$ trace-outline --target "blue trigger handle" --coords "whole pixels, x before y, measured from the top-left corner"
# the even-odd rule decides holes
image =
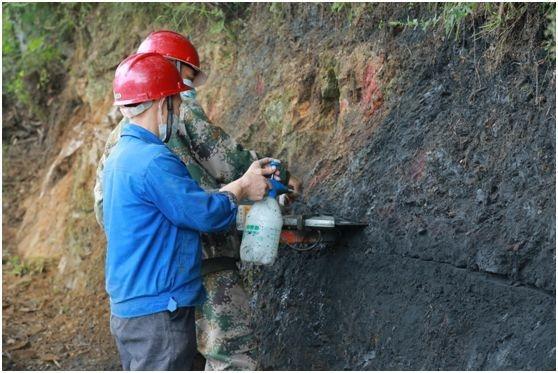
[[[273,198],[277,197],[277,196],[288,192],[289,191],[287,186],[286,186],[282,183],[274,178],[273,174],[269,176],[270,180],[271,187],[269,191],[268,190],[268,195]],[[275,166],[277,170],[280,165],[280,163],[276,161],[271,161],[269,166]]]

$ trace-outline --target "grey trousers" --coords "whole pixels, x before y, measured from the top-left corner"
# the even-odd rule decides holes
[[[130,318],[121,318],[111,315],[110,324],[111,334],[114,336],[124,370],[190,370],[196,353],[195,314],[194,307],[182,307],[173,312],[165,311],[146,316]]]

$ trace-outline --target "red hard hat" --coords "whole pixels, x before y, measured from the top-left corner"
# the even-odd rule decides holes
[[[156,100],[164,97],[173,95],[188,89],[174,65],[160,54],[154,53],[138,53],[128,57],[120,63],[115,72],[115,77],[113,82],[114,104],[119,106]]]
[[[198,86],[204,83],[206,79],[206,75],[201,70],[199,56],[195,48],[189,40],[181,34],[167,30],[162,30],[160,31],[152,32],[140,45],[137,51],[139,53],[153,52],[158,53],[168,58],[171,58],[182,62],[193,68],[197,72],[193,85]]]

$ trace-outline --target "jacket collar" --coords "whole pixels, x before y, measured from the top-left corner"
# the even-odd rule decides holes
[[[156,135],[144,128],[132,123],[128,123],[123,127],[122,131],[121,136],[128,136],[135,137],[145,142],[159,144],[163,145],[163,143]]]

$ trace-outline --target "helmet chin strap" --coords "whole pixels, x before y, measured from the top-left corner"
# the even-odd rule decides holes
[[[173,96],[167,96],[165,99],[167,103],[167,113],[166,130],[165,137],[162,141],[166,144],[170,139],[172,132],[172,125],[174,121],[173,98]],[[177,60],[176,62],[176,66],[178,70],[179,73],[181,73],[181,62]]]
[[[165,137],[162,141],[165,143],[169,141],[171,134],[172,130],[173,118],[174,114],[173,107],[172,96],[168,96],[165,98],[167,102],[167,111],[166,132]]]

